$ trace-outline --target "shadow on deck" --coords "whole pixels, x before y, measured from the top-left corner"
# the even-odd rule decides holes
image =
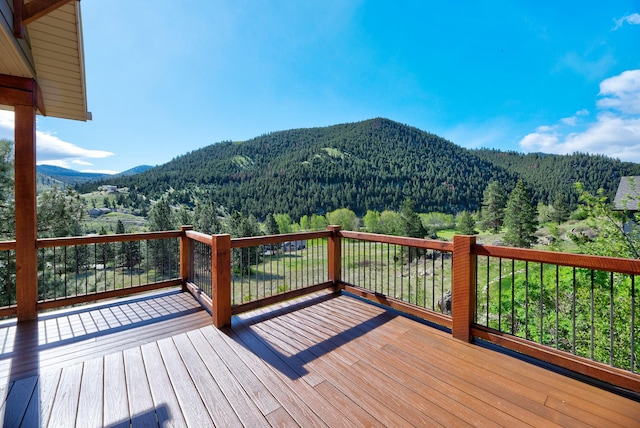
[[[39,321],[19,326],[10,321],[0,322],[0,413],[5,426],[129,426],[130,422],[163,426],[421,426],[507,425],[512,426],[637,426],[640,422],[640,403],[494,351],[453,339],[450,335],[380,307],[347,295],[319,292],[289,302],[235,316],[231,328],[216,330],[207,311],[202,310],[188,293],[166,292],[41,315]]]

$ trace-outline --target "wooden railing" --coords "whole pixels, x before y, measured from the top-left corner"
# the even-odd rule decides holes
[[[206,235],[190,230],[185,230],[186,241],[184,245],[188,253],[189,267],[184,285],[212,312],[214,324],[219,327],[230,324],[232,315],[299,296],[334,285],[329,276],[329,263],[328,259],[331,231],[294,233],[290,234],[231,239],[230,235]]]
[[[212,312],[212,323],[219,327],[230,324],[232,315],[325,288],[343,290],[438,324],[451,331],[452,336],[463,341],[483,340],[626,389],[640,392],[639,359],[640,326],[636,319],[640,306],[636,282],[640,275],[640,260],[590,256],[483,245],[478,245],[472,236],[455,236],[453,243],[449,242],[344,231],[332,225],[326,231],[231,239],[229,235],[205,235],[185,226],[180,231],[38,240],[38,284],[15,284],[15,242],[0,243],[0,293],[4,293],[6,302],[0,310],[0,316],[15,315],[20,305],[34,305],[41,310],[171,286],[179,286],[195,295]],[[37,287],[36,302],[15,301],[16,287]]]
[[[342,231],[338,235],[343,238],[342,277],[338,287],[360,296],[414,315],[449,329],[453,337],[465,341],[483,340],[622,388],[640,392],[639,360],[640,342],[640,326],[636,319],[640,303],[636,284],[640,274],[640,260],[581,255],[476,244],[473,236],[454,236],[454,243]],[[447,264],[447,254],[453,259]],[[363,241],[373,245],[362,245]]]
[[[0,317],[17,316],[20,307],[32,307],[39,311],[163,288],[182,284],[179,266],[179,254],[178,239],[183,235],[181,231],[130,234],[44,239],[37,240],[36,283],[16,284],[15,241],[0,243]],[[20,287],[30,289],[21,296],[33,296],[33,300],[16,299]]]

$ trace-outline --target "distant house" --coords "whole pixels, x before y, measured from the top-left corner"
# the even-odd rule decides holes
[[[109,213],[113,211],[112,210],[108,208],[93,208],[88,211],[90,217],[95,218]]]
[[[103,185],[98,187],[98,190],[110,193],[117,192],[118,189],[117,186],[109,185]]]
[[[613,203],[614,207],[613,209],[617,211],[623,211],[636,212],[640,211],[640,176],[626,176],[621,178]]]

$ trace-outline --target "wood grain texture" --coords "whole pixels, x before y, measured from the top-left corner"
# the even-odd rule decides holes
[[[205,313],[206,326],[189,323],[169,331],[164,323],[178,324],[182,317],[167,319],[162,316],[189,306],[183,297],[192,298],[188,293],[159,294],[145,299],[128,299],[124,305],[93,305],[94,327],[84,333],[106,331],[120,323],[124,327],[113,336],[128,335],[133,339],[125,344],[118,339],[73,342],[81,326],[91,326],[85,312],[76,307],[47,316],[42,327],[13,332],[10,323],[0,321],[0,340],[4,340],[4,352],[11,352],[12,341],[28,349],[20,355],[40,354],[41,341],[60,342],[55,359],[69,351],[70,362],[57,361],[61,369],[41,367],[34,376],[11,380],[7,374],[0,385],[0,425],[7,426],[258,426],[390,426],[399,427],[422,426],[640,426],[640,403],[531,364],[492,350],[456,339],[449,334],[353,296],[335,294],[326,290],[235,316],[230,327],[216,330]],[[157,326],[157,333],[171,331],[170,335],[145,342],[151,324]],[[100,347],[98,352],[81,352],[81,347]]]

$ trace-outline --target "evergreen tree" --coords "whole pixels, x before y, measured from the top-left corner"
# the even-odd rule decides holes
[[[179,254],[179,249],[177,240],[173,239],[162,239],[160,240],[153,240],[148,242],[151,252],[151,257],[158,276],[168,279],[172,277],[177,273]],[[162,197],[154,204],[149,213],[149,228],[153,231],[164,231],[175,230],[175,223],[172,210],[167,197]]]
[[[230,217],[227,225],[228,231],[234,238],[254,236],[261,236],[260,228],[256,219],[251,215],[247,217],[236,211]],[[258,264],[262,259],[262,255],[258,247],[244,247],[242,248],[236,248],[232,250],[232,263],[235,271],[243,275],[248,275],[251,271],[251,267]]]
[[[176,214],[177,222],[177,224],[181,226],[186,225],[193,225],[193,221],[194,219],[193,214],[189,208],[185,205],[181,205]]]
[[[552,205],[553,210],[550,214],[551,220],[559,224],[565,221],[569,218],[569,209],[564,197],[561,193],[557,193],[555,197],[554,201]]]
[[[271,214],[268,214],[265,220],[265,225],[266,231],[268,235],[275,235],[279,234],[279,228],[277,223],[275,220],[274,216],[270,213]]]
[[[195,205],[193,217],[193,221],[194,229],[199,232],[212,235],[221,232],[222,226],[218,218],[216,206],[214,202],[204,202],[198,201]]]
[[[427,234],[427,230],[425,229],[419,216],[414,210],[414,202],[407,197],[400,208],[400,215],[402,223],[402,235],[409,237],[424,238]]]
[[[129,241],[125,242],[116,243],[117,247],[117,256],[118,266],[131,270],[140,264],[142,259],[141,247],[141,241]],[[119,218],[116,225],[116,234],[125,234],[126,232],[125,227],[122,221]]]
[[[457,217],[457,228],[460,233],[464,235],[474,235],[478,233],[475,229],[476,223],[471,213],[465,210],[460,213]]]
[[[530,193],[523,181],[519,180],[514,189],[509,196],[504,214],[504,225],[506,229],[504,237],[504,244],[514,246],[528,248],[532,246],[537,240],[534,234],[537,228],[537,214],[536,209],[532,203]]]
[[[172,210],[168,200],[166,197],[162,197],[154,204],[149,213],[149,227],[151,231],[165,231],[174,230],[175,228],[174,220]]]
[[[15,234],[14,193],[13,172],[14,168],[12,155],[13,151],[13,144],[8,140],[0,139],[0,238],[13,239]]]
[[[42,193],[38,196],[37,203],[38,225],[38,233],[39,237],[54,237],[77,236],[82,234],[81,221],[85,213],[85,207],[79,194],[74,190],[69,188],[65,190],[61,190],[54,186],[53,188]]]
[[[489,230],[493,233],[499,233],[503,225],[505,214],[504,210],[507,204],[506,194],[504,189],[498,181],[490,181],[483,193],[482,211],[481,218],[481,223],[480,227],[484,230]]]

